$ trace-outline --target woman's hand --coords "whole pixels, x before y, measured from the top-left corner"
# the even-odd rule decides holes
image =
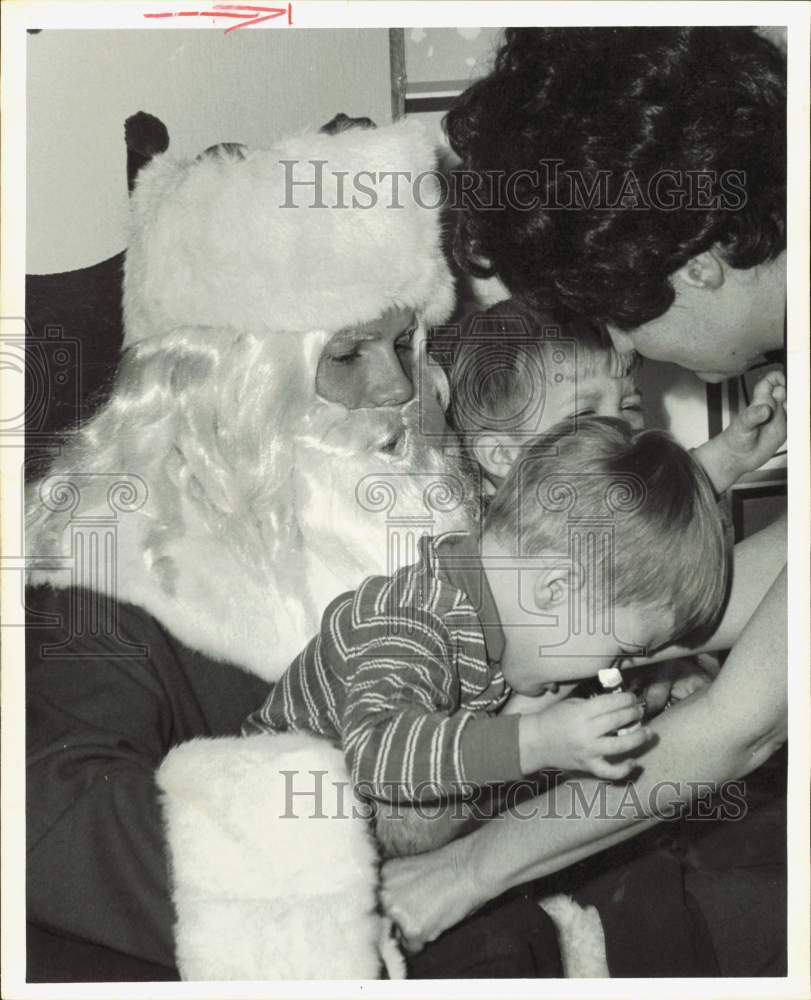
[[[389,860],[383,865],[381,883],[381,900],[385,911],[399,930],[401,943],[406,953],[416,953],[487,901],[489,894],[478,885],[470,865],[463,864],[459,845],[464,843],[464,838],[436,851],[416,856]]]

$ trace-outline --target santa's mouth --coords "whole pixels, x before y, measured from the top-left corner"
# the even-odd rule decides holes
[[[403,453],[405,447],[406,433],[404,429],[400,429],[387,437],[378,448],[379,451],[388,455],[399,455]]]

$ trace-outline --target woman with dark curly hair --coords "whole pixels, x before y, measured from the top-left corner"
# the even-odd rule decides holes
[[[617,348],[688,367],[710,382],[744,371],[759,354],[782,347],[784,329],[786,218],[786,79],[784,58],[775,45],[750,28],[644,28],[508,29],[492,73],[469,88],[446,116],[448,137],[464,168],[480,175],[482,185],[493,170],[502,172],[500,212],[469,201],[456,237],[456,259],[476,275],[497,274],[513,293],[530,294],[558,312],[587,315],[605,322]]]
[[[750,28],[651,28],[508,29],[491,74],[466,90],[445,118],[450,144],[479,182],[465,206],[454,249],[458,262],[477,277],[497,275],[513,294],[528,297],[563,321],[583,315],[603,323],[618,350],[678,363],[708,381],[722,381],[783,344],[785,308],[786,142],[784,58],[776,46]],[[631,786],[599,786],[592,780],[565,782],[429,856],[387,862],[383,897],[412,949],[439,938],[434,955],[475,934],[475,923],[505,910],[502,895],[564,891],[589,908],[579,929],[570,911],[554,911],[567,974],[595,976],[785,975],[785,822],[781,768],[760,768],[786,738],[786,623],[785,520],[736,546],[734,583],[714,648],[734,647],[714,684],[651,722],[658,739],[640,759],[643,770]],[[735,823],[687,823],[629,841],[694,797],[697,781],[716,788],[759,769],[748,781],[747,798]],[[513,932],[516,951],[530,940],[529,928]],[[627,809],[629,788],[640,808]]]

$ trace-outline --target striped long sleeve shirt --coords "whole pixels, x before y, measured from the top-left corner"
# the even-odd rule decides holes
[[[389,577],[369,577],[360,587],[333,600],[324,613],[320,631],[287,669],[262,707],[245,721],[243,733],[305,731],[331,739],[343,748],[354,786],[364,797],[403,802],[432,801],[470,794],[471,786],[519,779],[518,715],[494,715],[512,693],[499,668],[505,642],[474,540],[463,533],[421,539],[418,561]]]

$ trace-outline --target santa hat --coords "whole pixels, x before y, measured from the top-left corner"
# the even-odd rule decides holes
[[[124,277],[125,348],[181,326],[229,327],[257,332],[331,332],[373,320],[394,305],[416,310],[429,326],[445,320],[453,308],[453,281],[440,245],[440,191],[433,144],[420,126],[408,121],[377,129],[353,129],[332,136],[309,130],[283,140],[267,150],[227,151],[190,161],[159,154],[141,172],[132,198],[131,230]]]

